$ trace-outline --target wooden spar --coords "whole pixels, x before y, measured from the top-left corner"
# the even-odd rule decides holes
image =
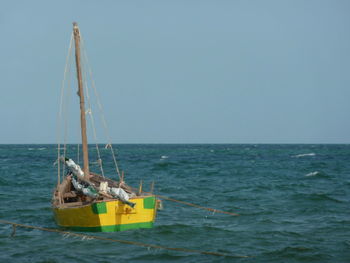
[[[73,28],[75,44],[75,53],[76,63],[77,73],[78,85],[79,91],[78,89],[78,94],[80,98],[80,106],[81,128],[82,143],[83,155],[83,161],[84,165],[83,170],[85,178],[88,179],[90,178],[89,166],[88,153],[88,148],[86,130],[85,106],[82,76],[80,58],[80,34],[78,26],[76,22],[73,23]]]

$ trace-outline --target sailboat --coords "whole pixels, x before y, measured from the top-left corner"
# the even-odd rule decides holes
[[[53,193],[52,206],[55,220],[58,226],[78,231],[110,232],[142,228],[151,228],[155,222],[157,209],[157,201],[156,196],[151,193],[144,193],[142,190],[142,183],[137,190],[129,186],[124,182],[124,174],[121,175],[117,166],[117,171],[119,176],[119,180],[113,180],[99,174],[90,172],[86,122],[86,115],[88,111],[85,106],[85,102],[82,70],[81,63],[81,53],[80,49],[81,37],[77,23],[73,23],[73,34],[75,46],[75,58],[77,75],[78,93],[80,103],[80,119],[83,161],[83,169],[72,159],[61,155],[60,147],[58,150],[58,181]],[[113,154],[112,144],[107,144],[106,148],[110,148]],[[113,155],[114,162],[116,160],[114,154]]]

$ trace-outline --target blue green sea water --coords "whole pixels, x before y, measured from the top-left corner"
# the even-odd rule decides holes
[[[155,193],[204,206],[240,214],[236,217],[211,212],[167,201],[163,201],[164,209],[159,211],[154,228],[111,233],[92,233],[103,237],[141,242],[171,247],[178,247],[247,256],[247,258],[221,257],[148,248],[97,240],[90,240],[37,230],[17,228],[15,236],[11,238],[12,226],[0,224],[0,262],[350,262],[350,145],[242,145],[236,144],[152,145],[115,145],[120,166],[125,172],[127,184],[137,187],[142,178],[145,190],[149,189],[151,182],[155,181]],[[53,189],[57,179],[57,167],[53,166],[57,155],[57,145],[0,145],[0,219],[47,228],[57,228],[53,219],[50,202]],[[102,149],[105,171],[111,178],[116,177],[108,150]],[[91,169],[98,172],[96,152],[91,145],[90,154],[92,162]],[[67,152],[70,157],[76,158],[76,145]]]

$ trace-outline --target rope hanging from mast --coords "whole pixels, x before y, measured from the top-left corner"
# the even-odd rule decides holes
[[[64,102],[63,97],[64,97],[65,85],[67,76],[67,72],[69,75],[70,71],[70,64],[72,51],[73,37],[73,32],[71,35],[69,47],[68,52],[66,59],[65,69],[64,70],[64,74],[61,86],[59,109],[58,115],[57,126],[57,159],[58,161],[61,155],[61,143],[60,145],[61,137],[61,129],[60,127],[62,119],[62,114],[64,106]],[[61,165],[59,161],[57,163],[58,168],[57,183],[58,184],[60,184],[61,172]],[[66,140],[64,143],[64,154],[65,156],[66,146]],[[63,172],[65,167],[64,163],[63,166]]]
[[[82,50],[84,61],[86,64],[90,79],[92,88],[94,90],[94,94],[96,98],[96,102],[98,106],[99,111],[104,129],[105,137],[107,138],[107,142],[108,148],[110,148],[116,171],[120,181],[122,180],[121,175],[112,144],[110,135],[108,130],[107,123],[105,118],[103,109],[98,92],[96,88],[95,82],[92,76],[92,72],[86,53],[84,46],[84,41],[82,35],[81,37],[81,42]]]
[[[67,103],[64,104],[64,128],[64,139],[63,144],[64,142],[64,148],[63,157],[66,158],[67,154],[67,148],[68,128],[69,118],[70,104],[70,100],[72,92],[71,85],[71,71],[70,69],[72,65],[72,57],[70,53],[70,60],[68,66],[67,88]],[[65,171],[65,167],[66,165],[64,161],[63,166],[63,171]],[[62,181],[63,179],[64,173],[62,176]]]
[[[97,141],[97,137],[94,119],[92,112],[92,106],[90,97],[89,92],[88,84],[87,83],[86,72],[84,69],[84,67],[82,67],[84,74],[84,90],[85,88],[88,104],[88,110],[85,112],[90,116],[92,131],[93,129],[93,134],[95,142],[95,145],[98,157],[98,163],[101,171],[101,175],[105,178],[104,173],[101,156],[100,153]],[[83,44],[82,46],[82,50],[84,50],[83,48]],[[84,62],[84,57],[83,60]],[[83,64],[84,66],[84,63]]]

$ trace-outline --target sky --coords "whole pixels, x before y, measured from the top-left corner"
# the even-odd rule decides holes
[[[120,1],[114,0],[6,1],[1,0],[0,13],[0,30],[2,37],[0,48],[1,93],[0,98],[0,143],[57,143],[57,116],[59,109],[60,92],[72,28],[72,22],[77,21],[81,30],[94,79],[103,105],[112,143],[350,143],[350,1],[332,0],[240,0],[175,0]],[[69,131],[69,142],[79,142],[79,131]],[[77,95],[74,106],[79,107]],[[98,142],[104,142],[106,138],[98,138]]]

